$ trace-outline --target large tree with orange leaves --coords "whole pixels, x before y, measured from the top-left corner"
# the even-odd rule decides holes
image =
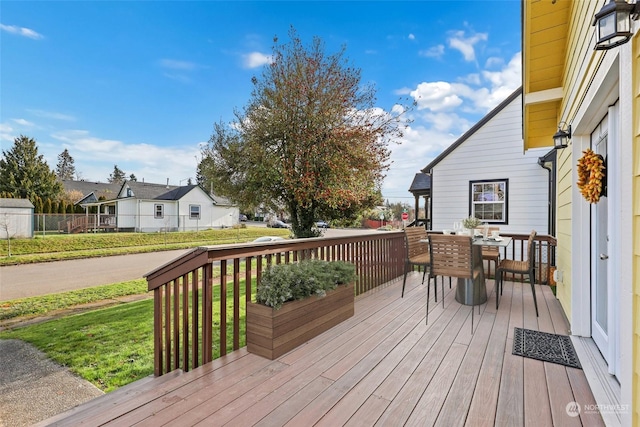
[[[326,54],[321,39],[315,38],[307,48],[292,28],[289,43],[281,44],[275,38],[271,63],[265,67],[260,78],[254,77],[252,94],[247,106],[241,111],[236,111],[236,121],[230,124],[216,123],[208,145],[203,148],[198,173],[200,183],[246,206],[266,205],[276,211],[285,210],[290,216],[294,234],[298,237],[316,236],[314,220],[351,217],[380,202],[380,186],[389,165],[389,144],[400,140],[405,123],[405,114],[413,106],[397,105],[389,112],[375,107],[375,87],[361,83],[361,71],[351,66],[344,56],[344,47],[336,54]]]

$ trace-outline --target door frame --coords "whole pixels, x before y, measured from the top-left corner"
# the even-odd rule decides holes
[[[621,197],[619,175],[621,171],[621,164],[624,160],[620,148],[620,138],[619,75],[618,56],[599,69],[602,73],[594,86],[594,90],[588,94],[572,125],[576,130],[572,139],[571,162],[575,165],[585,149],[591,148],[591,133],[605,116],[609,113],[608,140],[608,168],[607,172],[608,194],[608,211],[609,259],[607,275],[607,282],[620,288],[622,267],[621,234],[620,211]],[[569,317],[572,334],[585,337],[591,337],[591,310],[592,252],[591,241],[592,223],[592,212],[590,204],[584,200],[576,185],[572,185],[572,193],[571,296],[571,309]],[[611,286],[608,292],[609,297],[608,306],[609,341],[607,358],[610,362],[608,368],[611,374],[620,373],[620,303],[619,293]],[[572,167],[573,183],[577,182],[577,169]]]

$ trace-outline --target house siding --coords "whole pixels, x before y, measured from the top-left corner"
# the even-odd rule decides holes
[[[632,168],[633,179],[632,184],[632,201],[633,211],[632,234],[633,238],[632,247],[632,276],[633,290],[632,313],[633,317],[632,328],[632,403],[632,425],[640,425],[640,37],[637,33],[633,39],[632,60],[632,74],[633,78],[632,85],[633,90],[632,111],[632,157],[633,161]]]
[[[505,232],[528,233],[533,229],[544,235],[548,232],[548,189],[549,179],[548,172],[537,164],[537,159],[547,153],[549,149],[530,150],[523,154],[522,145],[522,95],[518,96],[467,139],[433,167],[432,184],[433,216],[433,230],[451,229],[454,222],[469,216],[469,182],[479,180],[508,179],[508,224],[499,224],[500,229]]]
[[[594,31],[590,25],[584,25],[585,21],[590,23],[600,6],[598,2],[594,1],[587,2],[579,1],[571,4],[569,32],[567,42],[571,48],[566,50],[566,63],[562,86],[564,95],[558,113],[557,122],[562,121],[563,117],[575,117],[583,101],[603,57],[603,52],[593,50],[594,40]],[[573,297],[572,288],[573,266],[572,255],[578,255],[573,253],[572,248],[574,242],[572,236],[575,225],[573,221],[575,213],[574,199],[576,195],[574,191],[574,186],[577,179],[575,166],[577,158],[581,157],[582,149],[579,144],[571,143],[568,148],[558,151],[557,214],[557,268],[562,272],[563,280],[557,284],[557,296],[566,314],[568,319],[572,319],[572,301]]]
[[[0,206],[0,224],[2,225],[0,228],[0,239],[13,238],[33,238],[34,234],[34,208],[24,207],[10,207]]]
[[[130,199],[119,199],[117,202],[117,222],[118,228],[127,229],[137,229],[138,225],[137,220],[137,208],[138,204],[136,199],[128,198]]]

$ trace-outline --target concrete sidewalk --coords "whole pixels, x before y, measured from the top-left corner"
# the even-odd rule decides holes
[[[103,394],[103,392],[87,381],[76,376],[67,369],[49,360],[46,355],[31,345],[19,340],[0,340],[0,427],[9,427],[28,426],[56,415]]]

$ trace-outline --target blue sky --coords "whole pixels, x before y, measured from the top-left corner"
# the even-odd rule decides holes
[[[268,62],[274,35],[287,42],[289,26],[293,26],[306,44],[316,35],[324,41],[327,53],[335,53],[344,45],[349,62],[362,70],[362,81],[375,84],[379,107],[388,111],[404,95],[417,100],[412,123],[400,144],[391,146],[393,162],[383,185],[383,196],[391,202],[414,202],[408,189],[415,174],[521,84],[520,1],[421,1],[399,2],[371,1],[282,1],[110,1],[0,1],[0,142],[4,151],[11,149],[14,138],[22,134],[36,139],[39,151],[54,169],[59,155],[66,147],[75,161],[76,170],[82,179],[106,182],[115,165],[147,182],[182,184],[195,175],[201,145],[208,141],[215,122],[232,120],[234,109],[243,109],[250,97],[252,76],[260,76],[262,68]]]

